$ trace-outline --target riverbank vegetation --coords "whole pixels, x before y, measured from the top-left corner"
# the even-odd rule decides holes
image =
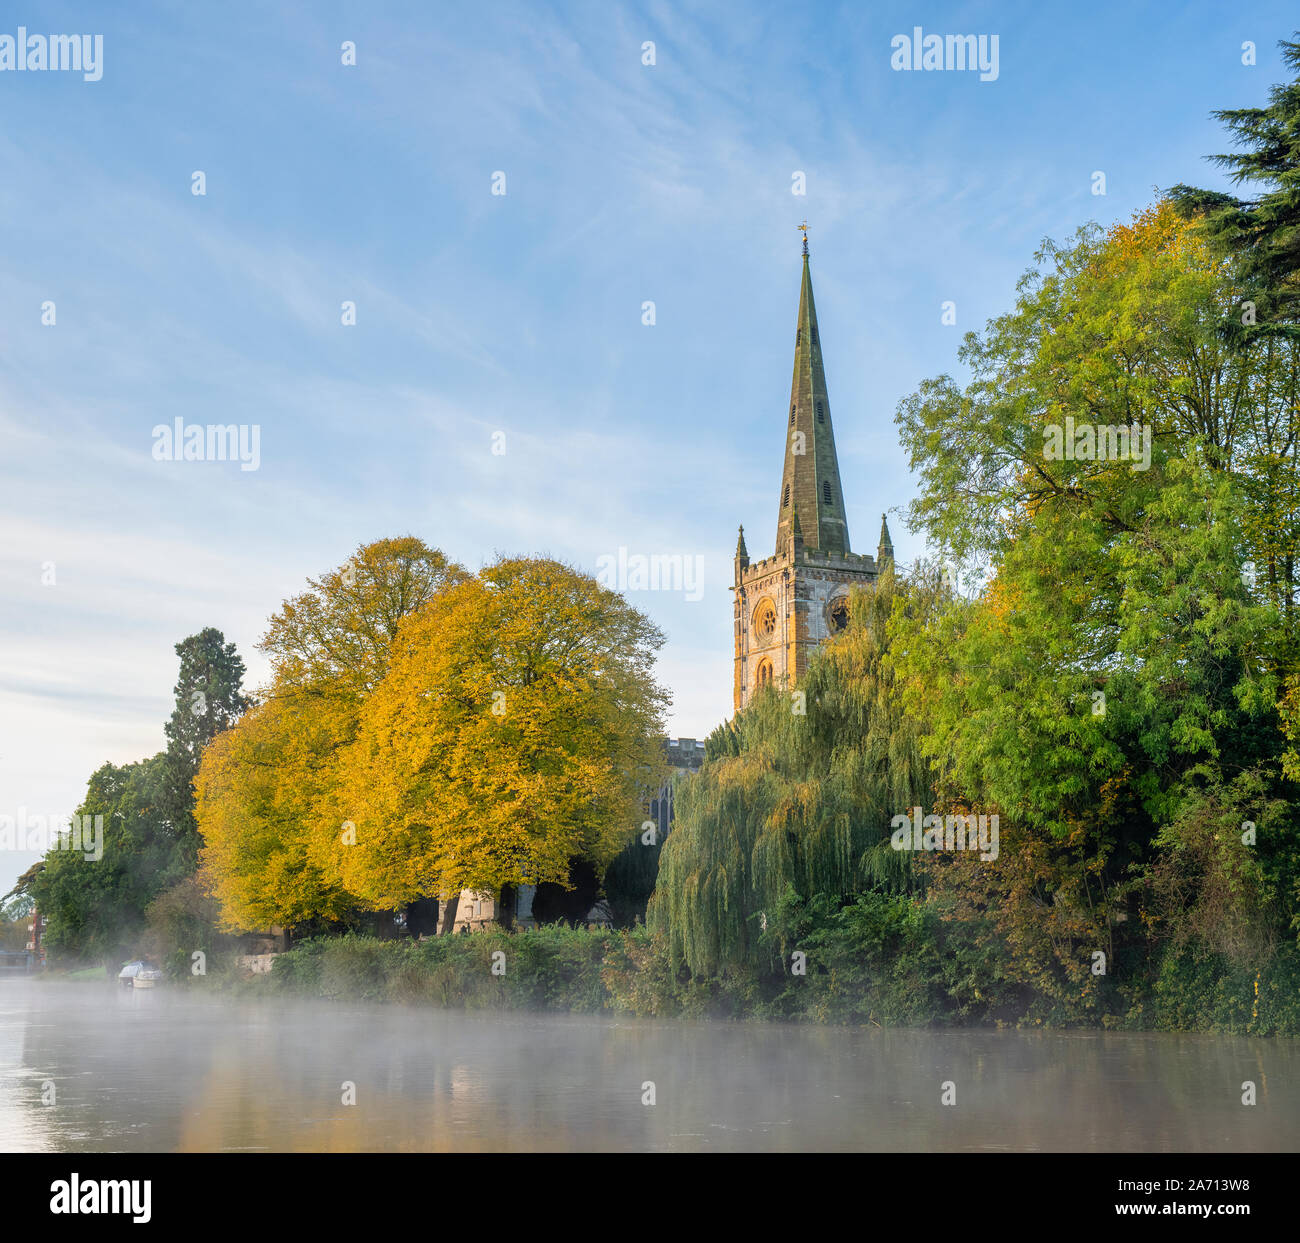
[[[497,930],[462,936],[396,940],[354,935],[309,940],[276,957],[270,974],[250,976],[233,971],[212,981],[246,996],[293,996],[472,1010],[537,1010],[703,1020],[763,1020],[889,1026],[939,1025],[1100,1026],[1115,1030],[1197,1031],[1266,1036],[1300,1032],[1300,949],[1285,945],[1257,972],[1219,955],[1183,953],[1168,960],[1162,975],[1131,997],[1132,1005],[1097,1022],[1059,1021],[1034,1013],[1035,991],[974,954],[933,911],[905,899],[863,897],[844,909],[821,908],[805,918],[804,931],[812,965],[804,978],[747,971],[702,979],[674,969],[665,939],[646,930],[577,929],[557,924],[515,933]]]

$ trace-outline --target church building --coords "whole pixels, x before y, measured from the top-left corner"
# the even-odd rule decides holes
[[[894,552],[884,515],[876,557],[851,551],[811,279],[805,229],[802,278],[795,342],[793,377],[785,425],[784,462],[774,554],[756,562],[750,560],[741,526],[735,558],[734,597],[734,707],[739,712],[760,687],[792,685],[805,675],[810,650],[848,623],[848,594],[854,586],[870,586]]]

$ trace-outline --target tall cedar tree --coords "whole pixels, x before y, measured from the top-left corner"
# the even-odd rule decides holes
[[[1235,255],[1243,292],[1240,301],[1255,303],[1254,325],[1235,315],[1226,322],[1231,336],[1240,339],[1273,334],[1300,340],[1300,41],[1279,42],[1285,64],[1297,73],[1296,80],[1271,87],[1268,107],[1217,110],[1213,115],[1229,130],[1241,151],[1207,157],[1228,171],[1233,184],[1261,186],[1261,193],[1248,198],[1178,184],[1169,195],[1184,212],[1201,218],[1220,253]]]
[[[167,744],[160,770],[162,785],[160,796],[162,808],[171,824],[179,849],[185,854],[191,869],[197,864],[198,836],[193,812],[194,798],[193,784],[206,746],[219,734],[232,726],[252,702],[241,691],[246,668],[233,643],[227,643],[219,630],[209,627],[174,646],[181,663],[174,691],[175,707],[164,729]]]

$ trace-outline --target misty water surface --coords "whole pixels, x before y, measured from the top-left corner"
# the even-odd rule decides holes
[[[163,990],[135,993],[102,985],[0,980],[0,1148],[6,1151],[699,1150],[949,1150],[1293,1151],[1300,1147],[1300,1041],[1195,1036],[816,1028],[763,1024],[702,1024],[546,1015],[486,1015],[323,1002],[231,1001]],[[1242,1081],[1258,1084],[1258,1105],[1240,1104]],[[956,1107],[939,1104],[944,1080],[956,1083]],[[356,1105],[341,1104],[344,1081],[356,1083]],[[656,1104],[641,1104],[644,1082],[655,1083]],[[40,1103],[45,1082],[55,1084],[55,1106]]]

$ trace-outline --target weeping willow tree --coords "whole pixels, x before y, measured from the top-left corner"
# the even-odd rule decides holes
[[[843,903],[869,889],[902,892],[911,886],[910,859],[889,847],[890,818],[928,799],[928,769],[919,747],[920,726],[898,704],[888,654],[891,613],[910,609],[917,592],[937,590],[934,584],[907,586],[888,565],[872,590],[853,595],[848,627],[814,653],[803,685],[805,713],[799,714],[789,692],[768,690],[709,738],[703,769],[682,784],[677,795],[675,828],[664,844],[647,923],[667,934],[672,958],[698,976],[712,976],[733,968],[772,966],[783,951],[776,912],[820,897]]]

